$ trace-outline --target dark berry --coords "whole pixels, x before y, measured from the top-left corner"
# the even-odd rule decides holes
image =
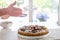
[[[37,31],[36,30],[32,30],[32,33],[36,33]]]
[[[25,29],[21,29],[21,31],[25,31]]]

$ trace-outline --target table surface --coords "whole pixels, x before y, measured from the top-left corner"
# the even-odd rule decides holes
[[[19,38],[16,31],[7,30],[4,30],[0,31],[0,40],[28,40],[30,39]],[[50,40],[59,39],[60,40],[60,34],[59,31],[60,29],[57,29],[53,30],[49,30],[50,32],[49,31],[49,36],[42,39],[39,40]],[[59,34],[57,34],[58,32]],[[35,40],[36,40],[36,39],[35,38]]]

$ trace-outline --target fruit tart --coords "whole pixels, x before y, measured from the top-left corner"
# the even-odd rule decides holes
[[[45,35],[49,33],[48,29],[44,26],[34,25],[31,25],[27,26],[23,26],[23,27],[18,29],[18,34],[26,36],[41,36]]]

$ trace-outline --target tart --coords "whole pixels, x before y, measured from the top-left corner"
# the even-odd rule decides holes
[[[41,36],[45,35],[49,33],[48,29],[44,26],[35,25],[31,25],[29,26],[25,26],[21,28],[18,29],[18,34],[25,36]]]

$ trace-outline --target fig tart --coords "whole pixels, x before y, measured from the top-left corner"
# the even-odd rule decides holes
[[[29,26],[25,26],[21,28],[18,29],[18,34],[25,36],[41,36],[45,35],[49,33],[48,29],[44,26],[35,25],[31,25]]]

